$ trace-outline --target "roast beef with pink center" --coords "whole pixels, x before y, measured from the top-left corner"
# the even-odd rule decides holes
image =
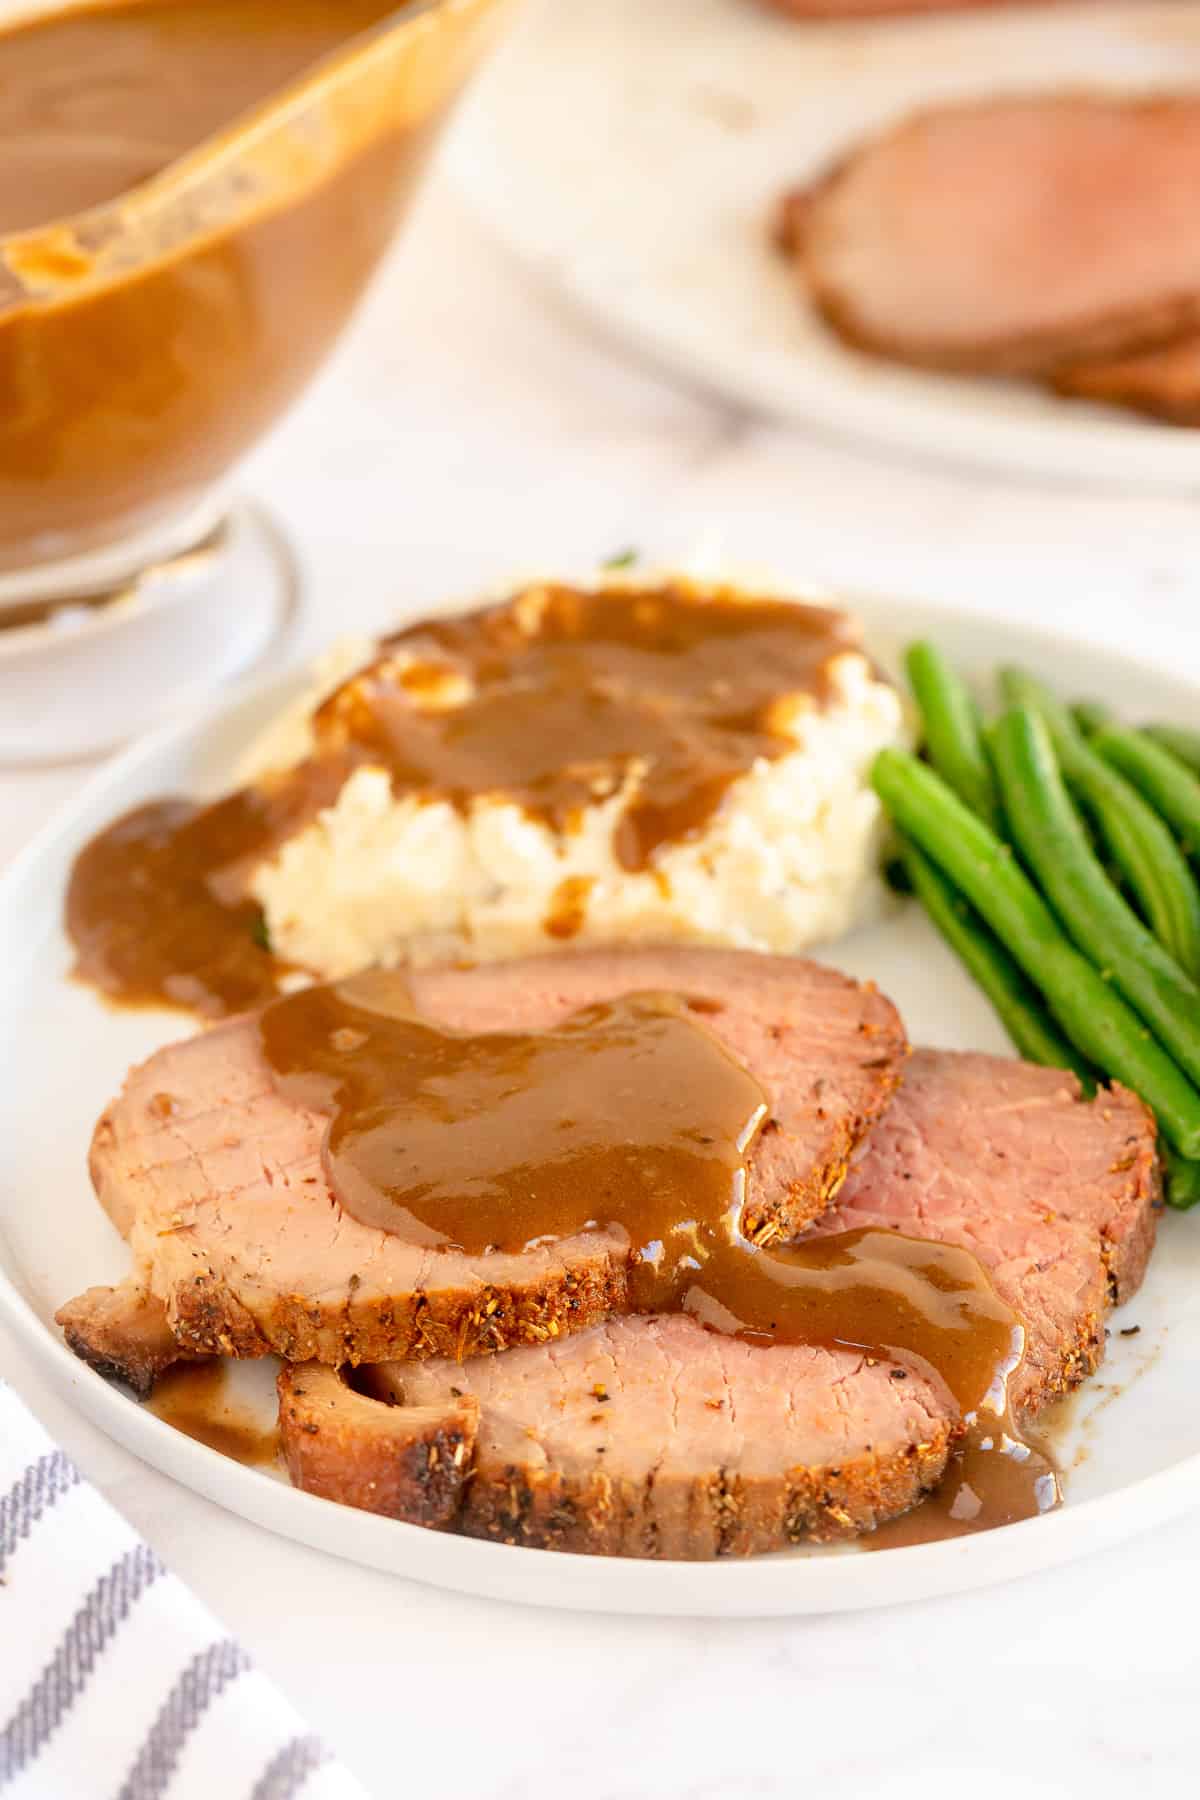
[[[125,1290],[91,1291],[59,1314],[73,1348],[109,1370],[118,1369],[121,1308],[143,1320],[149,1295],[182,1353],[315,1359],[332,1365],[424,1356],[461,1357],[553,1339],[626,1309],[629,1242],[622,1229],[601,1229],[517,1254],[462,1255],[361,1224],[345,1212],[325,1180],[320,1151],[328,1117],[285,1099],[261,1052],[256,1022],[248,1016],[162,1050],[134,1071],[96,1129],[90,1164],[99,1198],[130,1243],[135,1267]],[[506,964],[413,973],[411,994],[420,1013],[447,1026],[478,1032],[549,1029],[580,1008],[633,991],[674,991],[698,1000],[697,1020],[750,1068],[772,1099],[771,1114],[750,1152],[746,1217],[761,1238],[794,1234],[822,1213],[844,1176],[854,1150],[890,1101],[907,1049],[898,1013],[875,989],[800,959],[692,948],[565,953]],[[129,1359],[134,1376],[145,1372],[144,1329]]]
[[[378,1403],[347,1391],[332,1370],[287,1369],[280,1378],[282,1435],[293,1481],[334,1499],[515,1544],[646,1557],[708,1557],[853,1535],[906,1511],[938,1482],[963,1426],[946,1385],[903,1359],[874,1361],[849,1350],[755,1345],[707,1331],[688,1316],[613,1318],[575,1337],[460,1364],[447,1359],[389,1365],[363,1375]],[[872,1226],[969,1248],[1026,1326],[1026,1358],[1012,1385],[1018,1415],[1029,1418],[1091,1373],[1103,1354],[1106,1314],[1138,1288],[1154,1238],[1159,1188],[1154,1122],[1139,1099],[1117,1087],[1084,1101],[1073,1076],[991,1056],[925,1050],[912,1055],[903,1085],[849,1176],[835,1207],[812,1228],[823,1233]],[[445,1421],[445,1444],[430,1443],[439,1420]],[[413,1438],[426,1448],[414,1465]],[[413,1467],[426,1471],[413,1493]]]
[[[1200,240],[1194,198],[1200,187],[1200,94],[1133,96],[1095,93],[992,98],[919,112],[853,150],[784,210],[780,236],[796,257],[804,287],[834,329],[852,344],[905,362],[951,369],[1047,375],[1066,362],[1102,359],[1167,342],[1200,327]]]

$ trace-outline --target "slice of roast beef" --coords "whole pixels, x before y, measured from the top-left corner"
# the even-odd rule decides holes
[[[240,1019],[159,1052],[133,1073],[97,1127],[90,1162],[97,1193],[134,1251],[136,1282],[163,1304],[175,1340],[188,1354],[280,1355],[335,1364],[429,1355],[457,1357],[547,1340],[625,1309],[629,1242],[622,1230],[598,1230],[527,1252],[470,1257],[363,1226],[342,1211],[323,1175],[320,1149],[327,1118],[284,1100],[261,1056],[254,1019]],[[746,1212],[761,1239],[792,1234],[821,1213],[844,1176],[854,1148],[888,1104],[907,1049],[896,1009],[874,989],[802,960],[726,951],[687,949],[563,953],[516,963],[414,974],[413,999],[423,1013],[449,1026],[476,1031],[549,1028],[583,1006],[633,991],[670,990],[696,997],[700,1021],[750,1067],[773,1100],[772,1116],[753,1146]],[[73,1347],[93,1356],[78,1310],[63,1309],[73,1320]],[[110,1331],[94,1358],[118,1366]]]
[[[846,1353],[803,1347],[761,1348],[708,1330],[687,1315],[619,1317],[553,1344],[470,1361],[390,1364],[367,1371],[374,1401],[342,1387],[343,1402],[296,1424],[295,1391],[308,1388],[312,1366],[285,1369],[279,1377],[281,1436],[292,1481],[308,1491],[361,1507],[364,1469],[370,1469],[385,1503],[393,1489],[375,1473],[381,1433],[392,1432],[392,1465],[409,1465],[413,1434],[428,1435],[430,1421],[474,1399],[481,1410],[472,1453],[458,1470],[456,1508],[443,1518],[468,1534],[539,1547],[641,1557],[698,1558],[775,1549],[804,1539],[849,1536],[906,1510],[940,1478],[959,1425],[942,1384]],[[428,1522],[403,1493],[399,1507],[367,1501],[367,1508],[417,1523]]]
[[[835,1214],[816,1223],[816,1231],[879,1226],[968,1248],[984,1264],[999,1294],[1027,1324],[1026,1358],[1012,1390],[1017,1411],[1035,1412],[1091,1374],[1103,1354],[1105,1314],[1139,1288],[1154,1241],[1161,1195],[1154,1120],[1142,1101],[1123,1088],[1102,1089],[1090,1102],[1081,1100],[1075,1077],[1026,1063],[978,1054],[922,1050],[911,1057],[900,1102],[872,1133],[869,1146],[844,1185]]]
[[[1194,333],[1156,348],[1065,367],[1053,377],[1052,385],[1061,394],[1113,404],[1140,411],[1180,426],[1200,426],[1200,333]]]
[[[1165,342],[1200,327],[1200,235],[1195,228],[1194,196],[1200,181],[1200,95],[1050,95],[952,105],[911,116],[845,156],[799,205],[786,209],[791,239],[808,291],[832,327],[857,347],[914,364],[962,370],[1046,374],[1065,362],[1100,359]]]
[[[757,1346],[708,1332],[688,1316],[616,1318],[568,1340],[459,1365],[442,1359],[370,1371],[373,1391],[397,1404],[377,1408],[368,1451],[373,1464],[388,1420],[396,1459],[408,1455],[410,1408],[422,1433],[439,1408],[449,1417],[471,1397],[480,1407],[473,1459],[462,1460],[456,1524],[466,1533],[554,1549],[688,1558],[774,1549],[805,1538],[830,1539],[863,1531],[910,1508],[940,1477],[963,1424],[946,1387],[920,1368],[841,1350]],[[1154,1125],[1141,1101],[1117,1088],[1084,1102],[1073,1076],[984,1055],[921,1051],[911,1058],[905,1082],[819,1232],[871,1225],[969,1248],[1027,1327],[1026,1358],[1012,1385],[1018,1413],[1027,1417],[1085,1378],[1103,1354],[1105,1313],[1138,1287],[1153,1240],[1159,1191]],[[336,1388],[328,1388],[329,1422],[304,1435],[288,1428],[289,1395],[305,1371],[283,1372],[284,1447],[294,1482],[328,1497],[362,1505],[355,1433],[341,1428]],[[321,1454],[320,1433],[337,1429],[338,1457]],[[346,1407],[361,1417],[363,1399],[355,1394]]]

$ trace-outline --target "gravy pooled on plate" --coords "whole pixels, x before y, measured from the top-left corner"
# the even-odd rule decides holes
[[[277,1429],[265,1426],[230,1395],[227,1365],[221,1361],[180,1362],[157,1378],[151,1398],[146,1403],[150,1411],[183,1434],[248,1467],[268,1467],[276,1461],[280,1450]]]

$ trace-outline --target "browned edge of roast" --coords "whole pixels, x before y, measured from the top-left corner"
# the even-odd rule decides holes
[[[1166,296],[1126,311],[1095,315],[1073,327],[1068,341],[1055,334],[1033,335],[1000,346],[984,340],[963,343],[953,351],[946,346],[926,345],[876,332],[862,320],[851,297],[822,279],[812,259],[805,255],[805,228],[820,198],[816,189],[805,203],[792,196],[786,221],[776,223],[781,247],[795,258],[806,283],[808,295],[825,322],[848,347],[881,360],[947,374],[1053,378],[1060,368],[1152,351],[1200,329],[1200,294]]]
[[[432,1407],[392,1408],[349,1387],[339,1372],[319,1362],[284,1366],[278,1377],[280,1439],[290,1476],[296,1488],[364,1510],[425,1526],[444,1527],[455,1521],[470,1472],[479,1415],[478,1401],[467,1395],[446,1409]]]
[[[945,1420],[929,1436],[890,1456],[866,1454],[830,1465],[781,1469],[774,1479],[749,1482],[721,1470],[692,1480],[688,1502],[688,1535],[685,1542],[664,1544],[662,1528],[651,1518],[639,1542],[630,1543],[625,1518],[645,1500],[635,1486],[597,1471],[584,1483],[568,1485],[554,1472],[515,1468],[503,1480],[472,1481],[459,1525],[465,1535],[512,1545],[567,1553],[677,1560],[702,1560],[774,1553],[807,1543],[828,1544],[852,1540],[910,1511],[937,1488],[962,1429]]]
[[[627,1273],[624,1258],[598,1258],[591,1268],[556,1270],[518,1290],[503,1286],[448,1287],[365,1302],[350,1300],[333,1324],[303,1296],[280,1294],[272,1303],[268,1335],[222,1282],[205,1276],[175,1292],[172,1326],[178,1346],[192,1356],[222,1354],[243,1359],[275,1354],[292,1363],[318,1359],[332,1366],[355,1365],[395,1358],[466,1358],[497,1353],[512,1347],[542,1344],[562,1334],[582,1330],[626,1309]],[[330,1343],[341,1331],[337,1354],[330,1356]]]
[[[1182,427],[1200,427],[1200,334],[1195,333],[1152,348],[1112,358],[1069,364],[1052,375],[1049,386],[1061,395],[1124,408]]]
[[[147,1398],[160,1374],[175,1363],[192,1357],[169,1328],[164,1304],[130,1278],[117,1286],[93,1286],[64,1305],[54,1315],[69,1348],[100,1375],[125,1382],[139,1398]]]

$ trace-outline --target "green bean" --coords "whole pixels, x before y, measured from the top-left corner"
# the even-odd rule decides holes
[[[1111,859],[1155,936],[1187,974],[1200,979],[1200,887],[1170,830],[1134,786],[1097,754],[1097,744],[1083,740],[1070,714],[1043,685],[1021,671],[1009,669],[1001,673],[1001,688],[1012,705],[1026,705],[1040,716],[1049,731],[1063,777],[1098,828]]]
[[[1051,735],[1057,755],[1064,761],[1073,750],[1085,748],[1080,731],[1070,711],[1044,683],[1027,671],[1009,664],[998,671],[998,683],[1002,697],[1008,707],[1028,707],[1040,715]]]
[[[1188,1210],[1200,1202],[1200,1161],[1188,1160],[1176,1154],[1167,1143],[1160,1144],[1164,1169],[1164,1197],[1169,1205],[1178,1210]]]
[[[1071,943],[1012,854],[935,773],[910,754],[889,748],[876,755],[871,783],[895,822],[958,887],[1041,991],[1057,1023],[1088,1060],[1141,1095],[1156,1114],[1162,1130],[1185,1156],[1200,1156],[1200,1096],[1132,1010]]]
[[[1174,961],[1113,887],[1091,850],[1061,778],[1048,730],[1038,714],[1026,708],[1014,708],[1002,716],[990,732],[990,743],[1010,830],[1024,861],[1076,944],[1134,1007],[1193,1081],[1200,1081],[1200,988]]]
[[[1186,857],[1168,827],[1132,787],[1090,752],[1070,786],[1097,822],[1113,864],[1133,896],[1154,936],[1190,977],[1200,977],[1200,889]]]
[[[1094,741],[1097,752],[1131,781],[1155,809],[1173,828],[1188,853],[1194,856],[1200,853],[1200,779],[1174,755],[1159,743],[1136,730],[1115,728],[1102,731]]]
[[[915,843],[901,837],[902,853],[911,884],[932,922],[992,1004],[1017,1052],[1028,1061],[1075,1071],[1087,1092],[1095,1091],[1091,1068],[1056,1027],[1037,993],[1004,948],[961,895]]]
[[[925,746],[933,767],[967,805],[995,830],[1000,828],[1000,811],[994,778],[982,739],[977,707],[964,683],[932,643],[919,640],[906,651],[906,670],[922,716]]]
[[[1151,724],[1143,727],[1145,734],[1188,766],[1200,775],[1200,732],[1183,727]]]
[[[1114,716],[1109,708],[1100,703],[1088,701],[1078,701],[1070,707],[1070,715],[1075,725],[1085,738],[1089,737],[1114,721]]]

